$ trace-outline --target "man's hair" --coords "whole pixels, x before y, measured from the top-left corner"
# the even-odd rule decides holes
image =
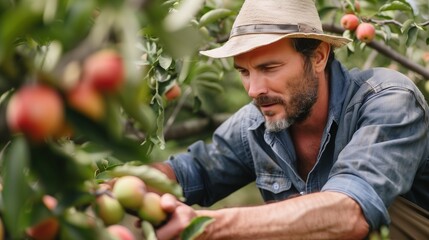
[[[293,46],[297,52],[301,53],[303,55],[304,59],[304,64],[305,70],[310,70],[311,65],[311,61],[310,61],[314,54],[314,52],[321,43],[322,41],[317,39],[305,38],[291,38]],[[333,51],[333,48],[331,46],[330,52],[328,58],[327,64],[325,68],[325,72],[328,73],[332,63],[335,58],[335,55]]]

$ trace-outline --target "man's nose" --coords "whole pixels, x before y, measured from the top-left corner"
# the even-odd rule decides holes
[[[267,84],[267,80],[258,74],[253,74],[249,76],[249,80],[248,93],[249,97],[254,98],[255,98],[263,94],[267,94],[268,90]]]

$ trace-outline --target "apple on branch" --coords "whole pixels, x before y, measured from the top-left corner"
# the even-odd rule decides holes
[[[64,112],[62,100],[56,90],[48,86],[38,84],[34,85],[27,85],[20,88],[11,98],[7,108],[6,116],[8,125],[12,132],[21,132],[35,142],[39,142],[45,139],[45,138],[54,136],[63,126],[64,118]]]
[[[117,92],[124,82],[125,70],[122,58],[115,50],[108,49],[104,49],[90,55],[84,62],[83,65],[83,74],[84,80],[92,85],[100,91],[105,92]]]
[[[341,25],[342,25],[344,29],[352,31],[356,30],[359,24],[359,19],[356,15],[352,14],[345,14],[341,19]]]
[[[374,38],[375,36],[375,28],[371,23],[367,23],[366,22],[359,24],[359,25],[356,30],[356,37],[361,41],[367,43],[371,42]]]

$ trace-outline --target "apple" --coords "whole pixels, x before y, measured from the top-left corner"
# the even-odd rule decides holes
[[[353,31],[358,27],[359,23],[359,19],[356,15],[352,14],[345,14],[341,19],[341,25],[342,25],[344,29],[348,30]]]
[[[50,217],[48,218],[43,220],[37,224],[31,227],[26,229],[26,231],[27,235],[36,240],[47,240],[54,239],[56,236],[59,230],[59,221],[54,217]],[[49,195],[44,195],[42,199],[42,201],[48,209],[53,210],[57,205],[57,200],[53,197]]]
[[[138,211],[138,216],[144,220],[148,221],[149,222],[155,226],[157,226],[164,221],[167,217],[167,215],[162,208],[160,204],[161,196],[153,192],[149,192],[144,195],[144,196],[142,205]]]
[[[84,79],[96,88],[97,90],[105,92],[116,92],[122,85],[124,81],[125,70],[123,62],[121,56],[114,50],[108,49],[104,49],[92,54],[84,61],[83,66],[83,75]]]
[[[59,223],[57,219],[53,217],[50,217],[46,219],[27,229],[26,232],[28,236],[35,240],[51,240],[55,238],[58,232],[59,228]]]
[[[366,22],[359,24],[359,25],[356,30],[356,37],[361,41],[367,43],[371,42],[374,39],[375,35],[375,28],[371,23],[367,23]]]
[[[120,225],[112,225],[108,227],[107,226],[107,230],[110,235],[116,240],[135,240],[135,236],[134,235],[127,227]]]
[[[70,106],[95,121],[99,121],[103,118],[105,113],[105,109],[104,100],[100,92],[99,92],[90,85],[85,82],[81,82],[72,89],[67,93],[67,99]]]
[[[4,240],[5,238],[5,231],[2,219],[0,217],[0,240]]]
[[[166,99],[170,101],[175,99],[179,97],[181,94],[181,90],[180,86],[176,83],[174,83],[173,86],[168,89],[165,94]]]
[[[124,176],[117,179],[113,187],[112,193],[115,198],[120,202],[123,207],[130,209],[135,210],[139,209],[142,203],[143,197],[146,193],[146,186],[144,182],[139,178],[135,176],[130,175],[128,176]]]
[[[115,224],[119,222],[124,218],[125,212],[118,200],[112,197],[107,194],[102,194],[96,198],[94,209],[97,216],[103,221],[105,225],[111,225]]]
[[[22,132],[30,139],[35,142],[39,142],[48,137],[55,135],[63,125],[64,119],[64,113],[62,100],[57,91],[50,87],[38,84],[40,85],[32,85],[24,86],[18,90],[11,98],[6,111],[6,118],[8,125],[12,132]]]

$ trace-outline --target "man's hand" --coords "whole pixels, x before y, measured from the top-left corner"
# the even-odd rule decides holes
[[[193,218],[197,216],[195,210],[191,207],[177,200],[173,195],[169,194],[164,194],[161,198],[161,206],[164,210],[166,212],[170,215],[168,222],[164,225],[157,229],[156,234],[159,240],[165,240],[176,239],[180,234],[189,224]]]

